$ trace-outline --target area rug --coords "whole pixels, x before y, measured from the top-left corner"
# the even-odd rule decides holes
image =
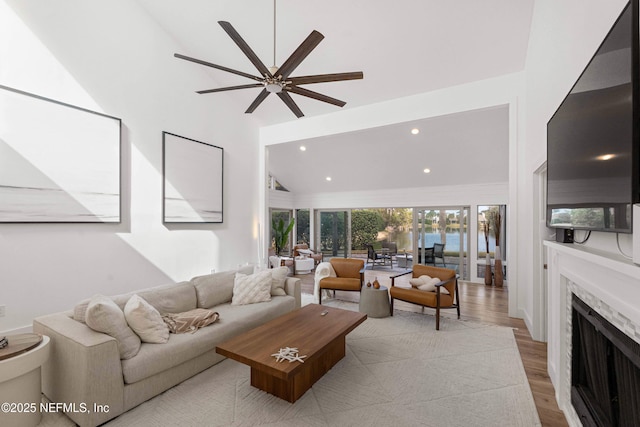
[[[348,335],[346,356],[296,402],[292,404],[250,386],[250,370],[247,366],[228,359],[109,422],[106,426],[324,426],[449,426],[454,427],[541,426],[512,331],[508,328],[446,318],[441,319],[441,331],[435,331],[433,316],[396,310],[393,317],[379,319],[369,318]],[[357,304],[328,299],[324,304],[350,310],[358,310]],[[307,302],[312,300],[310,294],[302,299]],[[43,418],[43,425],[64,425],[47,423]]]

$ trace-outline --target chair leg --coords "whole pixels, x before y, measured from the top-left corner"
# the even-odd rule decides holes
[[[393,316],[394,306],[394,298],[391,298],[390,301],[390,316]]]
[[[436,307],[436,330],[439,330],[440,316],[440,306]]]

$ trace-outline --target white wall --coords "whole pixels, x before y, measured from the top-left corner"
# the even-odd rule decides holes
[[[518,159],[518,215],[521,219],[517,231],[519,243],[517,252],[519,269],[518,278],[519,286],[523,290],[519,304],[524,307],[526,321],[530,329],[540,311],[535,305],[536,298],[545,292],[541,260],[539,254],[541,246],[537,242],[544,234],[534,219],[534,173],[546,160],[546,124],[581,73],[626,4],[628,0],[613,0],[605,2],[597,0],[536,0],[535,5],[526,65],[526,101],[524,105],[526,119],[524,123],[523,156]],[[593,233],[586,245],[614,253],[618,253],[615,233]],[[621,249],[631,255],[631,240],[629,235],[620,235]]]
[[[232,97],[205,98],[193,94],[195,88],[211,85],[211,80],[204,71],[172,58],[178,46],[132,1],[88,2],[77,0],[59,0],[55,2],[1,0],[0,10],[0,84],[119,117],[123,124],[123,223],[116,224],[0,224],[0,305],[6,305],[6,317],[0,318],[0,333],[28,328],[35,316],[72,308],[75,302],[97,293],[112,294],[188,279],[196,275],[237,267],[240,263],[257,261],[258,188],[257,161],[258,131],[252,117],[241,114],[242,106],[228,108],[234,101]],[[162,130],[224,147],[224,224],[163,227],[161,215],[162,181]]]

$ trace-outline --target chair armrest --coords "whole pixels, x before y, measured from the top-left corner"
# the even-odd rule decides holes
[[[394,279],[398,277],[403,276],[407,274],[409,274],[413,272],[414,271],[411,270],[398,274],[394,276],[390,276],[391,279]]]
[[[455,280],[455,295],[457,299],[458,297],[458,290],[457,285],[458,275],[455,276],[450,278],[446,280],[442,281],[434,285],[435,287],[436,292],[438,300],[439,302],[440,292],[440,287],[441,287],[450,282]]]
[[[395,278],[409,274],[413,272],[411,269],[410,271],[409,271],[393,276],[390,277],[391,281],[391,287],[393,287],[395,283]]]
[[[454,280],[457,280],[457,277],[452,277],[446,280],[442,281],[434,285],[437,288],[443,286],[448,283]]]

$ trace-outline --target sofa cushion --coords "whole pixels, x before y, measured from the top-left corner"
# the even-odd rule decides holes
[[[160,314],[171,313],[177,313],[187,311],[197,307],[197,301],[196,290],[191,282],[184,281],[171,286],[150,289],[137,292],[137,294],[158,310]]]
[[[100,295],[95,295],[89,302],[86,312],[86,324],[93,330],[104,333],[116,339],[121,359],[128,359],[136,355],[140,349],[141,343],[140,339],[127,324],[123,311],[108,297]]]
[[[139,353],[133,358],[121,361],[125,384],[131,384],[167,370],[173,367],[188,361],[207,352],[214,351],[217,345],[279,316],[287,313],[295,309],[295,298],[288,296],[276,296],[267,304],[254,304],[238,306],[232,306],[229,302],[215,307],[221,316],[216,323],[200,329],[192,334],[171,334],[168,342],[162,345],[150,344],[142,344]]]
[[[169,312],[173,313],[187,311],[196,307],[196,293],[192,283],[184,281],[184,282],[168,284],[150,288],[146,288],[138,291],[121,294],[109,297],[123,310],[126,304],[133,295],[137,294],[141,296],[162,314]],[[89,298],[78,303],[73,310],[73,316],[74,320],[85,323],[86,310],[90,300]]]
[[[272,278],[271,295],[275,296],[276,295],[283,296],[287,294],[284,288],[287,276],[289,272],[289,268],[284,266],[271,269]]]
[[[220,304],[226,303],[232,301],[234,281],[236,271],[227,271],[217,273],[195,277],[190,280],[195,287],[197,298],[197,307],[202,308],[210,308]]]
[[[326,277],[321,279],[319,283],[319,287],[323,289],[346,290],[356,291],[361,289],[361,284],[360,279],[353,278],[333,277]]]
[[[140,338],[142,342],[153,343],[166,343],[169,338],[169,329],[158,310],[151,305],[136,293],[129,300],[125,306],[124,312],[127,323]]]
[[[266,270],[254,274],[248,275],[240,273],[236,273],[233,290],[232,305],[242,305],[271,301],[271,290],[273,278],[272,274],[270,270]]]

